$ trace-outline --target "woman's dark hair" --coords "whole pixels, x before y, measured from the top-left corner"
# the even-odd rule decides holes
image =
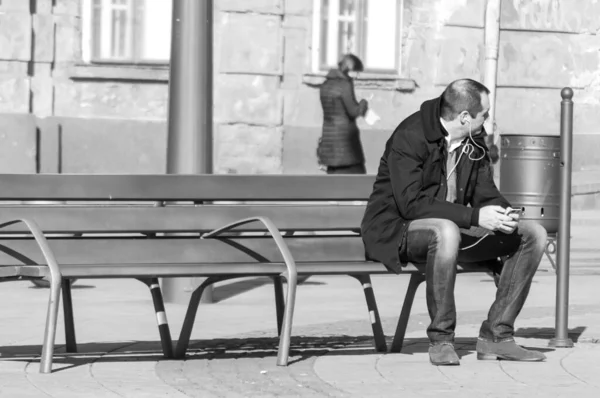
[[[442,95],[441,106],[441,117],[445,120],[449,121],[453,120],[462,112],[466,110],[474,119],[483,108],[481,102],[481,93],[490,94],[489,89],[482,84],[472,79],[461,79],[453,82],[445,89]]]
[[[361,60],[354,54],[349,53],[342,56],[342,57],[338,63],[338,68],[342,73],[347,73],[351,71],[360,72],[364,71],[364,66]]]

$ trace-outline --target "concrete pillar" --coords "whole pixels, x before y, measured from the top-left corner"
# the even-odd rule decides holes
[[[213,102],[213,0],[173,0],[171,51],[169,94],[167,163],[167,174],[210,174],[213,170],[212,148]],[[162,278],[164,301],[182,303],[187,302],[191,293],[199,283],[196,278]],[[212,302],[212,289],[206,289],[204,302]]]

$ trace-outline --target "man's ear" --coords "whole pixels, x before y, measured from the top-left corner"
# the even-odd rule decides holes
[[[459,114],[459,120],[462,125],[464,125],[471,122],[471,118],[468,112],[466,111],[464,111]]]

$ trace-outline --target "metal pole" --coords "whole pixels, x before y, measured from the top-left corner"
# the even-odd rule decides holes
[[[501,0],[487,0],[485,11],[484,40],[485,42],[485,68],[484,83],[490,91],[489,95],[490,105],[489,117],[485,125],[485,128],[488,134],[486,138],[486,144],[490,150],[495,143],[499,154],[500,149],[499,132],[495,129],[496,119],[495,115],[496,107],[496,102],[498,65],[500,33]],[[500,189],[500,158],[493,166],[493,177],[496,184]]]
[[[212,174],[213,79],[213,0],[173,0],[171,52],[169,91],[167,165],[167,174]],[[198,283],[191,278],[163,278],[163,294],[166,302],[186,302]],[[212,302],[212,289],[206,289],[203,302]]]
[[[561,138],[560,161],[560,211],[557,254],[557,286],[556,303],[555,338],[550,341],[549,346],[563,348],[573,347],[573,342],[568,335],[568,313],[569,279],[570,243],[571,197],[572,155],[573,121],[573,90],[566,86],[561,92],[562,99],[561,106],[561,121],[560,132]]]

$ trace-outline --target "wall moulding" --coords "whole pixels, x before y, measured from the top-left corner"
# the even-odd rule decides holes
[[[361,73],[358,78],[354,79],[355,89],[366,89],[392,91],[408,92],[412,92],[416,90],[417,84],[413,79],[405,78],[399,76]],[[310,87],[319,87],[325,80],[326,73],[311,73],[302,75],[302,83]]]

